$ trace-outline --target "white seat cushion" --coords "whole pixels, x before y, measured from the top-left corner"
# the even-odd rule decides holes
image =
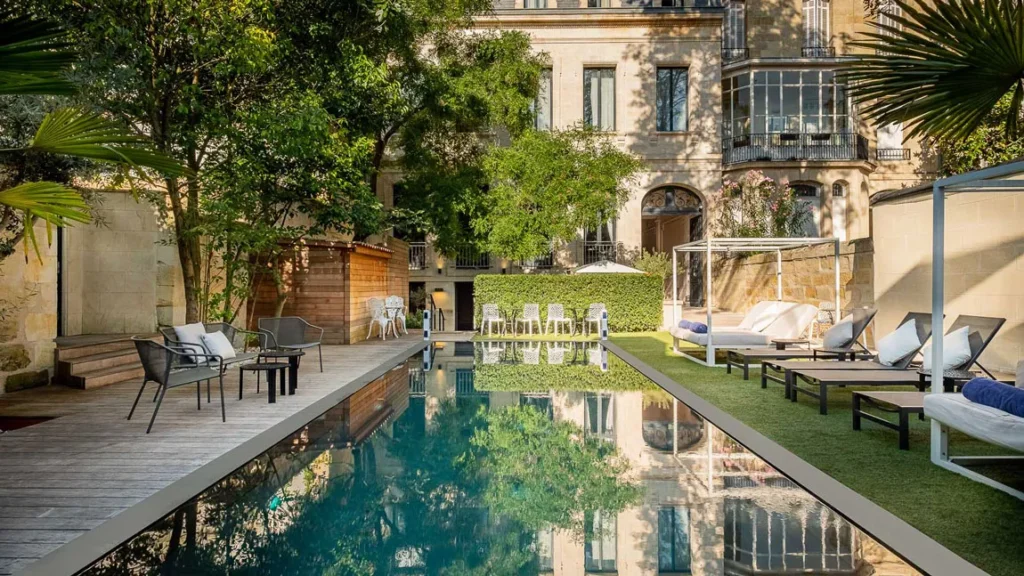
[[[231,343],[223,333],[219,332],[205,333],[201,335],[202,342],[206,349],[209,353],[220,357],[224,359],[236,358],[236,352]]]
[[[201,323],[194,323],[174,327],[175,334],[179,343],[189,351],[200,353],[204,353],[206,350],[202,340],[202,335],[206,333],[205,326]],[[190,362],[195,360],[190,356],[185,358]]]
[[[907,356],[920,348],[921,343],[917,333],[916,320],[911,319],[889,334],[879,340],[877,344],[878,352],[878,360],[882,365],[892,366]]]
[[[853,324],[852,317],[846,317],[824,333],[823,338],[823,347],[828,348],[841,348],[851,345],[853,338]]]
[[[925,397],[924,410],[926,416],[974,437],[1004,447],[1018,451],[1024,452],[1024,419],[991,407],[971,402],[960,394],[932,394]]]
[[[741,330],[737,328],[716,328],[713,332],[713,343],[715,347],[767,347],[771,342],[771,337],[761,333],[748,330]],[[676,327],[669,330],[675,338],[686,341],[699,346],[707,346],[708,335],[695,333],[689,330]]]
[[[944,336],[943,341],[943,369],[946,370],[960,368],[971,358],[972,354],[970,346],[969,335],[970,330],[969,326],[965,326]],[[923,351],[923,367],[930,369],[932,362],[932,346],[928,345]]]

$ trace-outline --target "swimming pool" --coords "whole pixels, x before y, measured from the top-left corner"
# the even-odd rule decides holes
[[[918,574],[908,564],[635,369],[595,343],[437,343],[378,378],[80,573],[85,574],[215,574],[336,575],[405,574],[638,574]]]

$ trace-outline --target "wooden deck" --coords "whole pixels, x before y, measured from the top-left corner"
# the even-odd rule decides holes
[[[251,374],[247,374],[245,400],[238,401],[238,370],[231,370],[225,379],[226,423],[221,422],[217,390],[214,385],[212,402],[207,405],[204,390],[201,411],[197,411],[195,391],[191,386],[168,391],[151,434],[144,434],[153,406],[150,385],[131,422],[126,419],[140,382],[129,382],[87,391],[53,386],[0,396],[0,416],[47,416],[55,419],[0,435],[0,575],[14,574],[70,541],[95,528],[314,403],[385,364],[399,361],[423,341],[416,332],[397,340],[364,342],[353,346],[324,347],[324,373],[319,373],[315,350],[302,364],[297,395],[278,398],[277,404],[268,404],[265,390],[257,396]]]

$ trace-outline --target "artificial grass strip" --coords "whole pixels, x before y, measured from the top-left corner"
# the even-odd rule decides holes
[[[930,462],[929,422],[911,419],[910,451],[899,451],[897,433],[865,421],[860,432],[852,430],[851,388],[829,390],[829,415],[819,415],[816,401],[803,396],[797,404],[783,398],[783,386],[770,383],[768,389],[760,389],[759,371],[752,371],[748,382],[739,373],[727,374],[723,368],[707,368],[675,355],[671,349],[671,338],[666,332],[611,335],[614,342],[635,356],[897,516],[993,576],[1018,576],[1024,572],[1024,549],[1021,525],[1024,520],[1024,502],[998,491],[938,467]],[[993,453],[992,447],[955,432],[951,433],[951,451],[955,454]]]

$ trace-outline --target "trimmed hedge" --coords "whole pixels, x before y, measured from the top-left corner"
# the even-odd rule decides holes
[[[661,278],[642,274],[619,274],[611,273],[568,275],[543,274],[477,275],[474,282],[474,300],[476,308],[476,318],[480,318],[481,306],[486,303],[496,303],[501,310],[514,309],[520,313],[525,303],[536,303],[540,305],[542,321],[546,320],[547,307],[548,303],[562,303],[569,314],[569,308],[577,308],[582,315],[591,303],[605,303],[609,316],[609,330],[617,332],[633,332],[652,331],[660,329],[662,321],[663,293],[663,282]]]
[[[483,391],[545,392],[550,390],[565,391],[609,391],[613,392],[636,391],[653,391],[661,389],[645,376],[611,353],[608,357],[609,370],[603,373],[597,365],[552,365],[546,363],[546,351],[542,351],[541,363],[537,365],[515,364],[482,364],[479,357],[475,369],[474,388]]]

